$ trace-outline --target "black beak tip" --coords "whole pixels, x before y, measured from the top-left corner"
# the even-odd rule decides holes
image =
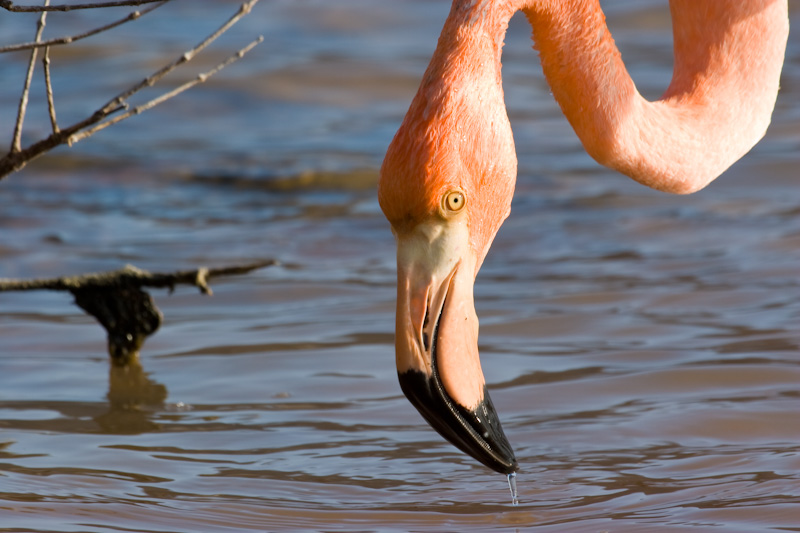
[[[507,475],[518,472],[519,470],[519,465],[512,451],[511,451],[510,455],[503,458],[503,461],[496,466],[489,466],[494,470],[500,473]]]
[[[476,431],[480,431],[481,442],[477,443],[481,449],[479,453],[487,460],[485,460],[470,451],[466,451],[488,467],[502,474],[510,474],[518,471],[518,464],[513,450],[503,430],[497,413],[487,392],[484,390],[484,399],[475,410],[470,410],[457,406],[462,416]]]
[[[511,446],[501,426],[498,416],[487,391],[484,390],[484,400],[474,409],[467,409],[452,400],[436,378],[417,371],[406,371],[398,375],[401,388],[406,396],[430,425],[448,441],[489,468],[499,473],[510,474],[518,471],[518,464]]]

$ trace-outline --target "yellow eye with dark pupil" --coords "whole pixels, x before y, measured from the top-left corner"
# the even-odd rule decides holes
[[[465,204],[465,199],[464,194],[460,191],[451,191],[446,194],[444,201],[444,205],[446,209],[452,212],[458,212],[464,208]]]

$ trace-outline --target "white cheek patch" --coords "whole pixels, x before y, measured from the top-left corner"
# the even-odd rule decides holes
[[[459,265],[466,259],[468,263],[473,264],[473,253],[469,245],[468,227],[464,221],[435,221],[421,223],[410,232],[398,236],[398,283],[396,352],[398,368],[419,370],[429,375],[432,371],[431,350],[436,327],[447,297],[448,290]]]

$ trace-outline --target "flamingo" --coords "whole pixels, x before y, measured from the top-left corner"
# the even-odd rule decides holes
[[[598,0],[454,0],[429,66],[382,164],[378,192],[379,204],[390,223],[397,243],[396,363],[401,389],[430,425],[454,445],[494,471],[506,474],[516,472],[519,466],[487,391],[478,353],[478,320],[473,306],[474,279],[501,224],[509,214],[517,170],[515,146],[504,103],[501,75],[501,51],[509,20],[516,11],[523,11],[532,27],[533,41],[554,97],[585,148],[596,161],[656,190],[684,194],[702,189],[753,147],[766,132],[775,103],[788,33],[788,0],[669,0],[673,29],[674,65],[672,81],[659,101],[647,101],[638,93],[608,29]]]

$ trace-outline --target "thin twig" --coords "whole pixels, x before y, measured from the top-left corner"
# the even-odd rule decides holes
[[[253,48],[263,41],[263,36],[260,37],[222,62],[211,70],[200,74],[194,79],[182,85],[147,102],[105,121],[98,124],[91,128],[81,131],[70,136],[67,142],[70,146],[75,143],[89,137],[95,133],[115,124],[132,116],[137,115],[154,107],[203,82],[230,64],[241,58]]]
[[[126,109],[126,105],[121,105],[116,108],[112,109],[105,113],[96,112],[92,115],[68,127],[62,129],[20,151],[14,152],[10,152],[0,159],[0,179],[25,167],[27,163],[37,158],[43,154],[59,145],[67,143],[70,136],[74,133],[99,122],[104,118],[112,114],[121,110]]]
[[[193,48],[183,54],[177,59],[134,86],[109,101],[101,110],[118,107],[131,96],[137,92],[145,88],[153,85],[165,76],[181,65],[186,63],[192,59],[200,52],[239,21],[242,17],[250,12],[252,8],[259,0],[249,0],[240,6],[240,8],[231,18],[213,33]]]
[[[0,47],[0,53],[52,46],[61,45],[67,45],[72,43],[114,28],[127,22],[135,20],[172,0],[160,0],[158,4],[139,11],[132,12],[125,17],[101,27],[93,29],[81,34],[53,39],[45,41],[14,44]]]
[[[51,123],[52,131],[57,134],[59,132],[59,128],[57,122],[50,73],[50,46],[44,48],[43,61],[43,67],[46,90],[46,94],[48,106],[48,111]]]
[[[0,0],[0,7],[8,11],[18,13],[45,12],[56,11],[65,12],[75,10],[101,8],[131,6],[136,6],[163,1],[164,0],[125,0],[102,2],[69,5],[21,6],[14,5],[14,2],[9,0]]]
[[[18,109],[17,117],[10,150],[11,153],[17,153],[21,151],[21,140],[23,125],[28,103],[29,91],[38,50],[34,48],[31,52],[30,58]],[[35,41],[40,41],[43,30],[45,26],[46,12],[42,12],[37,25]],[[49,4],[49,0],[44,0],[45,7]]]
[[[25,280],[0,278],[0,292],[45,290],[64,291],[72,291],[86,289],[95,289],[129,287],[143,287],[166,288],[172,290],[179,284],[196,286],[205,294],[212,294],[207,280],[214,277],[244,274],[259,269],[275,265],[279,262],[269,259],[246,264],[215,268],[200,268],[169,273],[153,273],[128,265],[119,270],[46,279],[35,279]]]

